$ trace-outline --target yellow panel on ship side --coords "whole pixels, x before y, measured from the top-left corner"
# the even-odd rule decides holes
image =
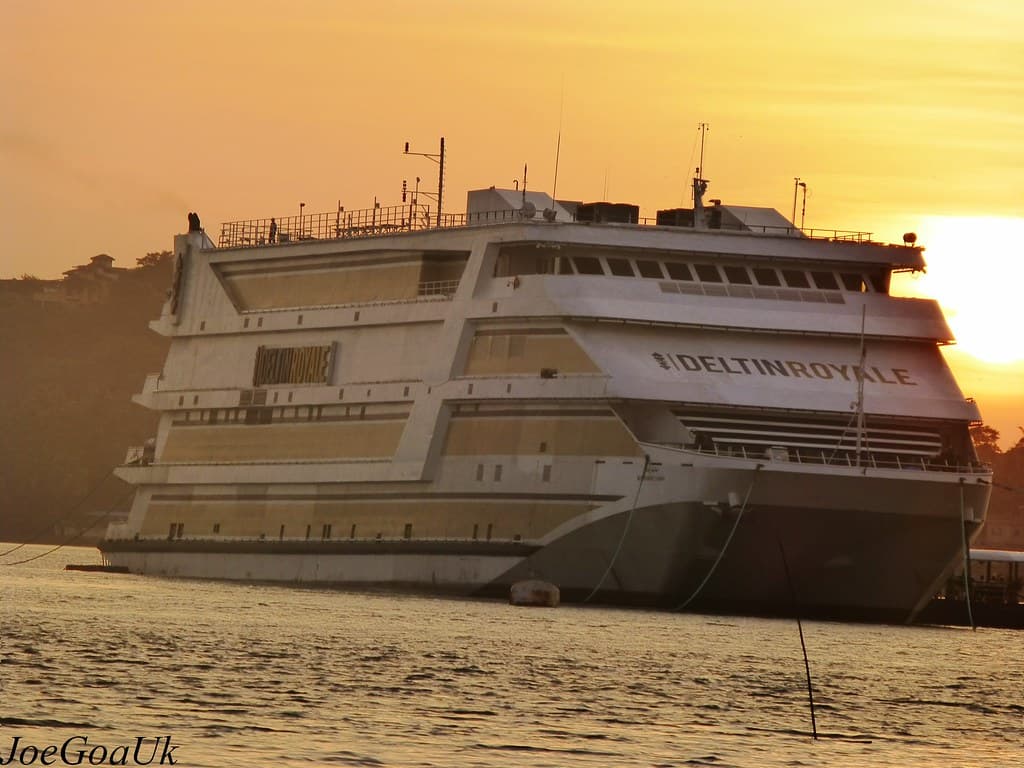
[[[457,415],[450,420],[443,453],[450,455],[516,455],[546,453],[554,455],[595,456],[635,456],[642,454],[633,437],[615,415],[570,417],[540,416],[521,416],[481,417]]]
[[[520,331],[507,333],[493,332],[478,333],[472,341],[464,372],[468,376],[480,376],[510,374],[538,374],[544,368],[556,369],[560,374],[577,373],[601,373],[599,369],[576,342],[562,329],[544,329],[536,332]]]
[[[417,298],[421,265],[418,261],[373,267],[338,269],[326,271],[274,274],[229,275],[225,278],[242,311],[253,310],[321,306]]]
[[[172,427],[159,460],[163,462],[226,462],[345,459],[354,458],[390,458],[394,454],[405,425],[405,419],[384,421],[361,421],[271,425],[232,425]]]
[[[143,536],[166,536],[171,523],[183,522],[183,535],[189,538],[219,536],[249,538],[279,538],[281,525],[285,527],[284,538],[303,539],[309,525],[311,539],[321,539],[325,525],[331,525],[331,539],[348,539],[356,525],[354,539],[374,539],[379,532],[384,539],[403,539],[406,525],[411,525],[410,537],[416,539],[472,539],[475,525],[477,538],[486,540],[489,526],[491,539],[510,540],[517,536],[525,540],[539,539],[564,522],[597,506],[589,502],[554,502],[543,500],[510,501],[468,500],[369,500],[309,502],[228,500],[221,502],[202,500],[151,501],[142,530]]]

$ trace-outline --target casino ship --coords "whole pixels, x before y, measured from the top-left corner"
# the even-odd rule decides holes
[[[466,214],[435,216],[419,204],[227,223],[216,246],[198,226],[174,239],[175,280],[154,330],[172,339],[163,372],[149,375],[135,402],[160,412],[159,432],[116,471],[137,488],[127,522],[111,525],[100,548],[105,561],[138,572],[183,577],[403,587],[479,595],[506,594],[513,582],[535,577],[559,586],[563,598],[727,612],[909,621],[947,578],[985,517],[992,475],[977,459],[968,432],[979,411],[959,390],[939,350],[953,339],[936,301],[889,296],[891,274],[924,269],[921,247],[875,243],[868,233],[802,231],[774,210],[702,202],[706,182],[697,178],[694,208],[659,211],[656,221],[641,220],[636,205],[559,202],[544,194],[491,188],[470,192]]]

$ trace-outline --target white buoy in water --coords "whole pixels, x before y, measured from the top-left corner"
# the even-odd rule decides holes
[[[514,583],[511,588],[510,595],[510,605],[549,607],[557,607],[560,601],[560,591],[558,587],[551,583],[536,579],[531,579]]]

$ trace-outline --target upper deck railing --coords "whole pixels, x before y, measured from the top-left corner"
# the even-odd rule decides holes
[[[236,221],[223,223],[217,247],[226,248],[248,247],[316,240],[336,240],[438,228],[436,217],[431,215],[429,205],[400,205],[347,211],[342,208],[332,212]],[[715,229],[750,232],[780,236],[803,237],[835,241],[872,242],[872,232],[827,229],[802,229],[787,226],[723,225]],[[449,228],[518,222],[544,222],[543,217],[525,218],[520,211],[507,209],[497,211],[451,214],[442,214],[439,228]],[[641,217],[636,225],[657,227],[655,218]]]

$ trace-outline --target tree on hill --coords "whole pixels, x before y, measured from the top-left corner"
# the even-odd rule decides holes
[[[983,461],[990,462],[1001,453],[998,443],[1000,438],[1000,433],[996,429],[984,424],[978,424],[970,427],[970,435],[973,442],[979,458]]]
[[[149,267],[158,266],[162,264],[170,262],[173,256],[171,251],[166,250],[158,252],[149,252],[144,256],[136,259],[136,263],[138,267]]]

